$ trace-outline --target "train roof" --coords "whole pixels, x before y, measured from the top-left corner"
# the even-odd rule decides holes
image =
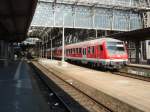
[[[76,43],[68,45],[66,45],[66,49],[67,47],[76,46],[80,47],[84,45],[86,46],[89,45],[100,44],[104,42],[105,41],[109,42],[107,41],[115,42],[120,42],[122,41],[115,39],[111,38],[107,37],[109,38],[101,38],[87,41]]]

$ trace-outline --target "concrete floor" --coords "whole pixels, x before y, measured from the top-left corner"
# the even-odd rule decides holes
[[[39,63],[52,72],[56,73],[59,77],[63,78],[69,83],[83,91],[90,96],[96,100],[100,101],[100,102],[108,107],[112,108],[112,110],[123,112],[139,112],[141,111],[150,112],[150,82],[143,81],[136,79],[120,76],[109,73],[103,72],[98,71],[69,64],[64,64],[64,66],[60,66],[59,61],[53,60],[54,61],[46,60],[39,60]]]
[[[4,68],[5,67],[0,67],[0,112],[48,112],[49,108],[46,102],[34,80],[33,75],[35,75],[33,71],[30,68],[28,64],[24,61],[15,61],[10,63],[9,62],[9,66]]]

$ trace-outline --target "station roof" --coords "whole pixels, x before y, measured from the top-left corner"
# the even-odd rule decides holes
[[[37,2],[37,0],[0,0],[0,40],[13,41],[20,41],[24,40],[27,36],[26,36],[34,13]]]
[[[115,34],[108,36],[110,37],[122,40],[127,41],[127,40],[134,41],[139,41],[150,40],[150,27],[142,29],[141,29],[125,32],[123,32]]]
[[[130,1],[131,2],[130,4],[128,0],[127,1],[123,0],[40,0],[38,1],[49,2],[64,4],[79,5],[91,6],[96,7],[114,8],[123,9],[132,9],[130,8],[137,10],[137,9],[140,10],[144,11],[149,10],[150,10],[149,6],[147,5],[146,1],[142,1],[140,5],[138,2],[133,3]],[[132,6],[130,5],[131,3],[132,5]]]

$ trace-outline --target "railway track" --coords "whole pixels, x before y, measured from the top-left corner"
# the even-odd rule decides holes
[[[67,112],[112,112],[111,110],[103,105],[96,101],[92,98],[81,91],[73,86],[71,85],[73,84],[69,83],[66,81],[57,76],[41,65],[34,63],[35,64],[31,64],[34,68],[37,73],[39,74],[40,78],[46,86],[52,90],[58,98],[63,104],[65,107],[66,105]],[[43,74],[48,74],[48,76],[46,75]]]
[[[123,76],[132,78],[141,80],[150,82],[150,77],[142,75],[134,74],[121,71],[117,71],[119,72],[110,72],[113,74]]]
[[[123,76],[137,79],[150,82],[150,71],[145,71],[148,69],[142,68],[136,67],[138,68],[134,67],[127,67],[129,66],[126,67],[123,69],[116,72],[111,72],[111,73]]]

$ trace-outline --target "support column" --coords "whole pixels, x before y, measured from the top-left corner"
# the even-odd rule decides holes
[[[41,59],[43,55],[43,53],[42,42],[40,46],[41,50]]]
[[[38,43],[38,58],[40,58],[41,54],[40,43],[39,41]]]
[[[143,52],[144,54],[143,49],[143,41],[141,41],[140,44],[140,62],[143,62],[144,58],[143,60]]]
[[[14,60],[14,50],[13,43],[11,43],[10,46],[10,54],[11,52],[10,56],[11,60]]]
[[[63,30],[62,39],[62,62],[64,62],[64,52],[65,54],[64,49],[65,51],[64,46],[65,43],[64,38],[64,31],[65,33],[64,29],[65,30],[63,26]]]
[[[1,40],[0,41],[0,58],[2,58],[2,57],[3,51],[2,53],[3,49],[3,44]]]
[[[65,42],[65,34],[64,21],[64,13],[63,15],[63,26],[62,39],[62,62],[64,62],[64,56],[65,50],[64,52],[65,48],[64,50]]]
[[[51,40],[51,61],[52,59],[52,38]]]
[[[44,58],[44,47],[45,41],[43,37],[42,48],[42,58]]]
[[[41,58],[43,58],[43,43],[42,41],[41,48]]]
[[[10,45],[6,42],[7,43],[4,43],[5,48],[4,49],[4,59],[5,57],[4,63],[4,67],[7,67],[8,65],[8,45]]]
[[[1,58],[4,58],[4,54],[5,48],[4,41],[2,39],[0,43],[1,47]]]
[[[138,41],[135,42],[136,52],[136,63],[139,64],[140,62],[140,55],[139,57],[140,51],[140,42]]]
[[[46,56],[46,60],[48,58],[47,53],[47,40],[46,42],[46,47],[45,51],[46,55],[45,53]]]
[[[97,37],[97,29],[95,29],[96,33],[96,39]]]

